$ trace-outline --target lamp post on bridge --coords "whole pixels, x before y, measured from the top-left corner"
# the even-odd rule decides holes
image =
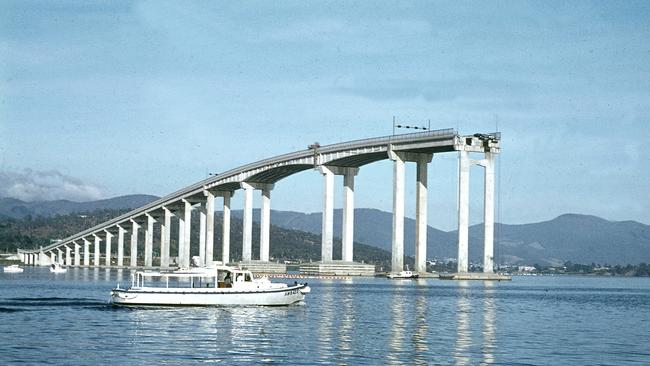
[[[413,125],[413,126],[409,125],[405,125],[398,122],[395,116],[393,116],[393,135],[395,135],[395,129],[406,129],[425,130],[429,130],[431,129],[430,122],[430,118],[428,121],[428,127],[420,126]]]

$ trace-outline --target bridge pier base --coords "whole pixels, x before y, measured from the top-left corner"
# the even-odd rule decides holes
[[[305,263],[300,265],[300,273],[306,275],[316,275],[339,276],[375,276],[375,266],[370,264],[366,264],[348,261],[342,261],[334,260],[336,261]]]

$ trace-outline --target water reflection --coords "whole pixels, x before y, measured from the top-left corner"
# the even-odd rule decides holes
[[[123,282],[124,280],[124,272],[122,268],[118,268],[116,271],[116,279],[118,283]]]
[[[456,365],[466,365],[470,364],[469,350],[471,345],[470,310],[470,303],[468,297],[468,285],[467,281],[458,281],[458,288],[456,312],[456,321],[457,335],[453,355]]]
[[[78,281],[80,276],[81,269],[77,267],[73,267],[75,268],[72,268],[72,278],[74,281]]]
[[[329,280],[325,280],[322,287],[320,288],[322,301],[322,309],[320,318],[318,324],[318,328],[319,341],[318,343],[320,361],[331,362],[332,350],[332,340],[333,322],[336,317],[334,310],[338,307],[334,305],[333,292],[333,281]]]
[[[343,286],[353,284],[351,279],[340,281],[339,291],[341,291],[340,307],[341,315],[339,328],[339,349],[344,359],[353,355],[352,338],[352,334],[354,326],[355,315],[354,314],[354,302],[353,291],[347,286]]]
[[[96,283],[99,279],[99,268],[95,267],[94,269],[93,267],[93,279]]]
[[[392,317],[389,344],[389,352],[387,356],[388,364],[395,364],[400,365],[404,363],[400,356],[404,353],[404,342],[405,318],[404,309],[403,309],[406,299],[404,295],[405,289],[404,290],[405,282],[397,280],[394,284],[393,289],[394,295],[390,304]]]
[[[496,324],[495,283],[486,280],[480,285],[484,288],[472,286],[466,281],[459,281],[456,308],[456,340],[453,355],[456,365],[462,365],[475,364],[488,365],[496,362],[495,353],[497,340],[496,335]],[[476,331],[480,330],[482,343],[478,343],[476,339],[472,343],[472,328]],[[483,301],[471,303],[471,297],[480,297]],[[480,323],[472,327],[472,320]],[[476,316],[472,319],[472,310],[475,310]]]
[[[482,338],[483,336],[483,350],[482,348],[483,357],[482,364],[490,364],[495,362],[494,352],[496,347],[496,334],[495,327],[496,309],[494,295],[495,291],[493,282],[488,281],[484,281],[483,319]]]
[[[427,335],[429,327],[427,319],[428,307],[426,295],[427,288],[422,285],[426,282],[419,279],[416,294],[414,314],[415,318],[415,325],[411,339],[413,344],[414,351],[413,363],[419,365],[424,365],[428,364],[427,359],[427,353],[429,349],[427,339]]]

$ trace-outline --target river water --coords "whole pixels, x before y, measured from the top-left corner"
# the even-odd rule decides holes
[[[83,365],[140,365],[159,364],[180,365],[218,363],[225,365],[244,364],[430,364],[476,365],[482,364],[563,365],[601,364],[605,365],[650,364],[650,278],[542,277],[515,277],[512,282],[481,282],[426,280],[406,281],[377,278],[356,278],[349,280],[309,280],[312,291],[303,304],[286,307],[164,308],[121,308],[108,305],[109,290],[118,282],[124,285],[130,282],[128,270],[70,269],[64,274],[51,274],[47,268],[27,268],[23,274],[0,274],[0,365],[26,364]]]

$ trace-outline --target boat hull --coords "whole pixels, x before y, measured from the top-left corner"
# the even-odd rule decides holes
[[[9,267],[4,267],[3,272],[6,273],[23,273],[24,269],[23,268]]]
[[[308,286],[302,284],[295,286],[262,290],[213,289],[207,289],[203,288],[189,289],[156,288],[144,289],[113,289],[111,293],[111,303],[118,305],[138,305],[161,306],[224,306],[247,305],[284,306],[304,300],[305,295],[309,290]]]

